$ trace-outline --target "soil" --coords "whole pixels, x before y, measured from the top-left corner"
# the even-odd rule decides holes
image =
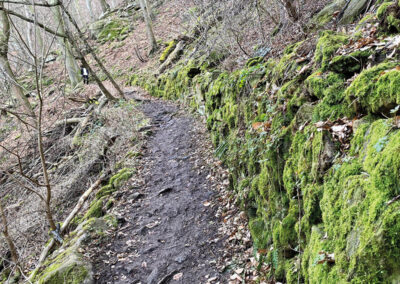
[[[141,179],[141,185],[129,188],[124,192],[120,192],[121,200],[115,207],[120,216],[121,225],[110,242],[103,245],[104,249],[97,253],[94,264],[96,283],[205,283],[228,282],[229,274],[221,272],[221,261],[226,254],[224,244],[227,238],[220,238],[218,232],[224,221],[216,217],[218,208],[218,194],[213,188],[213,184],[210,179],[210,168],[205,165],[202,142],[206,139],[207,134],[201,123],[181,111],[176,105],[158,100],[146,100],[140,108],[152,121],[152,128],[144,130],[152,132],[143,155],[142,166],[136,179]]]

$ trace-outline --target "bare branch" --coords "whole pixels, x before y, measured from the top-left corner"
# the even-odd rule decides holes
[[[59,4],[58,0],[57,2],[52,4],[46,3],[29,2],[21,1],[4,0],[0,0],[0,2],[4,3],[15,4],[25,5],[34,6],[47,7],[51,7],[58,6]]]
[[[0,10],[2,10],[8,14],[11,15],[15,16],[25,21],[35,24],[47,32],[57,36],[59,37],[66,38],[66,35],[59,33],[46,26],[39,22],[35,21],[20,14],[8,9],[4,8],[0,6]],[[0,1],[1,3],[1,0]]]

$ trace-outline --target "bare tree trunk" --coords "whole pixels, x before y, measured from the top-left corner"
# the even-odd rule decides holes
[[[81,10],[79,6],[79,0],[75,0],[73,1],[74,11],[75,13],[78,18],[78,21],[77,21],[80,26],[82,26],[82,24],[84,17],[82,15]]]
[[[30,23],[26,22],[26,29],[27,45],[31,51],[34,51],[35,49],[34,42],[33,44],[32,36],[34,33],[34,26]],[[28,6],[25,5],[24,8],[25,13],[26,17],[30,17],[30,14]],[[33,63],[33,59],[32,56],[28,52],[30,59]],[[33,69],[31,65],[30,68],[29,66],[31,72]]]
[[[91,22],[94,22],[95,20],[95,18],[92,7],[92,3],[90,2],[93,0],[85,0],[86,4],[86,6],[88,10],[91,20]]]
[[[65,58],[65,64],[71,83],[72,86],[76,86],[81,80],[80,74],[80,70],[78,65],[73,54],[72,49],[70,44],[67,40],[63,39],[60,41],[64,48]],[[54,7],[53,10],[56,20],[59,24],[59,30],[62,34],[66,34],[67,28],[64,22],[61,11],[59,7]],[[51,4],[55,4],[59,0],[53,0],[49,3]]]
[[[151,54],[155,52],[157,49],[157,43],[154,35],[151,18],[150,17],[150,13],[148,9],[148,7],[147,0],[139,0],[139,2],[143,15],[145,21],[147,34],[148,36],[148,40],[150,41],[151,49],[149,53]]]
[[[2,25],[0,32],[0,66],[3,70],[5,74],[8,78],[11,84],[12,90],[12,94],[16,97],[19,102],[25,109],[30,116],[35,117],[34,113],[28,99],[24,94],[24,92],[20,85],[17,82],[14,74],[11,68],[8,58],[8,47],[10,35],[10,25],[9,21],[8,16],[4,10],[0,10],[0,21]],[[0,2],[0,8],[4,8],[4,3]]]
[[[290,17],[294,20],[298,20],[299,18],[298,12],[297,11],[296,6],[294,2],[296,1],[294,0],[283,0],[283,5],[284,3],[285,9],[286,9],[289,16]]]
[[[118,92],[120,97],[123,99],[125,99],[124,93],[104,66],[103,64],[89,44],[76,22],[69,12],[61,2],[60,6],[67,16],[69,20],[78,32],[79,36],[82,40],[85,45],[85,47],[92,56],[101,69],[110,81],[111,83]],[[84,65],[92,74],[92,75],[98,83],[100,88],[104,88],[106,90],[100,80],[94,76],[95,74],[91,71],[90,67],[85,60],[83,55],[80,51],[76,43],[70,34],[68,32],[67,37],[71,44],[75,46],[75,48],[79,54],[81,60]],[[104,95],[111,100],[116,100],[107,90],[108,96],[105,92]]]
[[[110,10],[110,7],[108,3],[104,0],[100,0],[100,3],[103,14]]]
[[[8,225],[4,210],[1,200],[0,203],[0,215],[3,228],[2,233],[6,241],[11,254],[11,258],[12,260],[17,266],[18,268],[19,263],[18,258],[18,254],[14,243],[8,231]]]

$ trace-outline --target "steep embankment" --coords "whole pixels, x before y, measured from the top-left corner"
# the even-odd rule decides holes
[[[370,283],[395,282],[399,280],[400,204],[395,201],[400,192],[399,116],[400,72],[397,49],[399,26],[398,13],[400,8],[396,2],[384,2],[375,14],[369,14],[350,32],[343,33],[332,31],[321,32],[316,40],[312,38],[287,47],[282,57],[264,62],[261,57],[250,60],[244,69],[229,73],[217,69],[218,60],[225,55],[215,53],[196,59],[188,59],[193,46],[184,40],[177,39],[175,51],[166,50],[167,64],[163,64],[157,77],[144,74],[132,76],[131,84],[143,87],[155,96],[181,100],[205,116],[217,154],[229,168],[231,187],[241,199],[241,205],[251,219],[250,227],[255,244],[269,265],[269,276],[271,280],[292,282],[325,283]],[[181,60],[164,72],[183,49],[185,53]]]

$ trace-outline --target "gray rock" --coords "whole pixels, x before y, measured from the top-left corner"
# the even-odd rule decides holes
[[[92,36],[96,38],[97,38],[100,33],[104,27],[107,22],[107,19],[103,19],[92,23],[92,24],[89,25],[89,30]]]
[[[65,256],[61,259],[49,266],[41,273],[43,276],[39,278],[37,283],[41,284],[52,283],[64,283],[64,279],[68,279],[73,283],[77,283],[90,284],[94,283],[91,265],[87,262],[84,261],[82,255],[75,252],[65,252]]]
[[[328,22],[332,19],[333,14],[337,11],[339,11],[343,9],[346,4],[347,0],[336,0],[332,3],[328,5],[318,13],[314,20],[318,24],[324,24]]]
[[[346,9],[342,17],[339,22],[341,24],[347,24],[351,23],[358,18],[365,9],[366,9],[369,2],[369,0],[351,0]]]

